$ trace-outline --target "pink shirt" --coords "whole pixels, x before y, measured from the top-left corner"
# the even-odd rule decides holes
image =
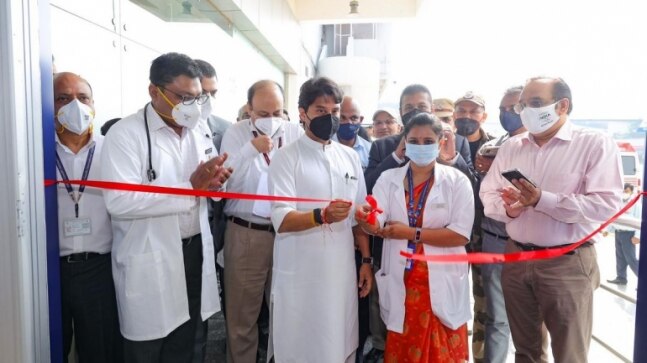
[[[574,127],[568,120],[553,138],[541,147],[536,144],[532,136],[526,132],[510,139],[501,147],[487,175],[481,184],[480,195],[486,216],[506,223],[507,232],[512,239],[521,243],[530,243],[540,246],[552,246],[574,243],[586,236],[620,209],[623,183],[619,153],[615,141],[609,137],[597,131]],[[511,185],[501,174],[503,170],[517,168],[543,191],[537,206],[525,208],[521,215],[514,219],[507,216],[498,189]]]

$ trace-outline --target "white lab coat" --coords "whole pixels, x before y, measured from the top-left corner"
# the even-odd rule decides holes
[[[447,228],[469,239],[474,219],[474,200],[472,188],[467,177],[456,169],[436,163],[434,170],[435,180],[426,202],[423,214],[423,228]],[[470,298],[467,263],[440,263],[428,262],[430,296],[432,310],[444,325],[452,329],[458,328],[470,319],[471,315],[469,306]],[[385,239],[383,249],[381,268],[375,275],[378,286],[381,317],[389,330],[402,334],[405,315],[405,293],[404,276],[406,259],[400,255],[400,251],[407,251],[407,240]],[[404,188],[409,163],[402,167],[385,171],[378,179],[373,190],[373,195],[384,212],[377,217],[382,226],[387,221],[396,221],[408,224],[407,207]],[[424,244],[424,253],[437,255],[448,254],[466,254],[465,246],[451,247],[437,247]]]
[[[130,340],[139,341],[163,338],[176,328],[189,319],[189,314],[178,213],[187,212],[196,202],[194,197],[135,192],[111,191],[106,190],[104,194],[107,207],[112,216],[114,239],[112,253],[113,270],[122,336]],[[147,177],[148,161],[148,149],[144,122],[143,109],[121,120],[112,127],[104,142],[102,158],[102,179],[109,181],[187,188],[191,188],[190,181],[184,180],[182,165],[167,136],[163,138],[165,124],[150,105],[147,110],[150,133],[153,167],[158,177],[150,184]],[[220,310],[215,267],[213,241],[208,221],[206,198],[199,198],[199,214],[203,251],[201,314],[203,321]],[[193,137],[198,160],[205,161],[217,155],[207,123],[202,120],[193,130],[189,130],[185,137]]]
[[[343,362],[356,350],[358,343],[358,321],[357,312],[358,294],[352,228],[355,223],[353,210],[348,218],[343,221],[298,232],[277,233],[274,246],[271,301],[270,302],[271,315],[270,344],[268,348],[268,358],[274,354],[277,363]],[[271,163],[269,173],[270,193],[277,196],[306,197],[322,199],[342,198],[352,201],[354,206],[364,203],[366,191],[361,164],[357,153],[352,149],[334,142],[325,146],[305,136],[277,151]],[[309,211],[327,206],[327,202],[275,202],[273,206],[271,220],[277,231],[287,214],[293,211]]]

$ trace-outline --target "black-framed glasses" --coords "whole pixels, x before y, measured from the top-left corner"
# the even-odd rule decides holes
[[[177,98],[181,99],[181,103],[185,105],[192,105],[195,101],[199,105],[203,105],[208,100],[209,96],[209,94],[205,93],[203,93],[196,97],[183,95],[177,93],[169,89],[162,86],[158,86],[161,90],[166,91],[168,91],[175,95]]]
[[[551,101],[546,102],[538,98],[535,98],[530,100],[527,104],[520,102],[515,105],[514,105],[513,111],[520,115],[522,111],[527,107],[534,108],[538,108],[547,106],[553,103],[555,103],[559,100],[553,99],[549,100]]]
[[[203,90],[203,94],[209,95],[210,97],[215,98],[216,94],[217,94],[218,90],[207,91]]]

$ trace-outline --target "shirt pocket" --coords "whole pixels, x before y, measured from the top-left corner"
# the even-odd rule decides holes
[[[125,286],[126,296],[130,298],[145,296],[152,296],[157,295],[166,289],[165,278],[162,255],[161,251],[154,251],[152,252],[130,255],[127,260],[125,278]]]
[[[570,194],[578,191],[582,181],[581,182],[582,173],[562,173],[560,174],[546,176],[546,178],[542,184],[541,189],[549,192],[561,194]]]

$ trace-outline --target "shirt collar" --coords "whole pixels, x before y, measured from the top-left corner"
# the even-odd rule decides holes
[[[145,110],[148,122],[149,129],[152,131],[156,131],[163,128],[168,128],[174,132],[174,130],[168,126],[154,108],[152,104],[153,103],[149,103]]]
[[[436,162],[433,170],[434,174],[434,186],[444,183],[447,178],[445,178],[446,172],[446,168],[451,168]],[[402,182],[404,179],[410,166],[410,161],[403,166],[394,170],[398,170],[396,171],[391,179],[391,182],[399,186],[402,186]]]
[[[62,144],[58,135],[59,134],[55,134],[55,141],[58,147],[66,153],[74,155],[74,154],[66,145]],[[77,154],[79,154],[90,148],[91,146],[95,144],[94,135],[92,132],[89,142],[81,148]]]
[[[310,138],[307,134],[303,134],[301,138],[303,144],[307,147],[311,149],[324,151],[328,149],[332,146],[332,142],[329,143],[324,145]]]
[[[363,149],[364,150],[369,151],[371,146],[370,142],[358,135],[356,135],[354,144],[353,144],[352,148],[355,150],[359,150]],[[332,138],[333,141],[341,143],[338,138],[337,134],[335,133]]]
[[[571,141],[573,132],[573,126],[568,118],[567,118],[565,122],[551,140],[553,139],[557,139],[565,141]],[[518,135],[521,139],[522,143],[526,144],[530,142],[536,144],[532,135],[527,131],[522,134]]]

